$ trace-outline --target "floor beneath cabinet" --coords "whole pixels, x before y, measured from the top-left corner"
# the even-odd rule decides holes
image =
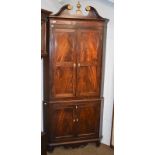
[[[75,148],[67,148],[67,149],[63,147],[56,147],[52,153],[48,153],[47,155],[114,155],[114,150],[109,147],[105,145],[101,144],[100,147],[96,147],[96,145],[94,144],[90,144],[88,145],[83,147]]]

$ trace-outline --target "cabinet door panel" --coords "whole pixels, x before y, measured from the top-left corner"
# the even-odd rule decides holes
[[[77,110],[78,118],[79,119],[78,122],[78,137],[98,136],[99,130],[99,126],[100,110],[100,103],[96,103],[91,102],[87,103],[86,103],[78,106]]]
[[[53,88],[53,96],[56,97],[71,97],[75,96],[75,87],[76,81],[75,77],[76,72],[75,65],[76,60],[75,59],[75,30],[69,29],[60,29],[54,28],[52,32],[53,42],[53,49],[54,53],[52,53],[53,55],[53,69],[54,75],[53,73],[54,79],[53,84],[51,85]]]
[[[50,110],[49,119],[50,138],[55,141],[55,140],[66,139],[74,137],[74,121],[73,123],[74,111],[73,106],[66,106],[68,105],[64,106],[65,105],[61,106],[51,106]]]
[[[100,71],[101,53],[101,47],[102,35],[100,31],[98,30],[79,30],[78,33],[78,39],[79,43],[78,52],[78,60],[77,83],[77,96],[99,96],[100,82]]]
[[[78,73],[78,89],[80,94],[78,95],[87,95],[85,96],[90,95],[96,95],[96,92],[98,92],[98,83],[97,79],[98,81],[97,76],[97,66],[90,65],[88,66],[81,66]]]
[[[65,97],[72,96],[74,92],[74,83],[73,79],[74,81],[73,72],[74,72],[72,67],[68,68],[70,67],[56,67],[55,76],[55,93],[57,97],[62,96],[67,96]]]

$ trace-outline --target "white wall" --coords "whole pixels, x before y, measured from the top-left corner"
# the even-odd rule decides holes
[[[113,93],[114,85],[114,65],[113,67],[114,61],[114,17],[114,8],[113,4],[105,0],[94,0],[96,1],[90,0],[82,0],[81,3],[84,9],[85,6],[89,5],[94,6],[102,17],[110,19],[110,20],[107,27],[107,35],[106,54],[105,76],[104,87],[104,95],[103,93],[104,99],[104,105],[103,124],[103,136],[102,143],[109,145],[110,145],[111,132],[112,118],[112,112],[114,96],[114,91]],[[49,10],[55,13],[59,10],[62,5],[57,1],[59,0],[41,0],[41,5],[43,9]],[[69,4],[74,4],[77,2],[74,0],[63,0],[67,3],[65,4],[71,3]]]

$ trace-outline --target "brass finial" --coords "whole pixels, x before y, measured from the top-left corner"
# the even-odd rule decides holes
[[[69,4],[67,7],[68,10],[72,10],[73,8],[73,6]]]
[[[86,11],[90,11],[90,6],[87,6],[86,9]]]
[[[81,6],[80,2],[78,1],[77,5],[77,9],[76,12],[78,15],[82,15]]]
[[[77,7],[79,11],[81,7],[81,5],[79,1],[78,0]]]

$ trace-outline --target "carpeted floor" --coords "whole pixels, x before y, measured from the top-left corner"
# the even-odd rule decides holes
[[[109,147],[104,145],[100,145],[100,147],[96,147],[96,145],[92,144],[90,144],[84,147],[74,148],[69,148],[59,147],[55,148],[53,152],[51,153],[46,154],[48,155],[114,155],[114,150]]]

